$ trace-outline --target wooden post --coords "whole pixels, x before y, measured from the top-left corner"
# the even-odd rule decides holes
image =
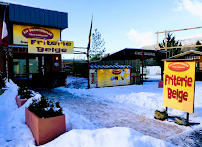
[[[168,57],[167,54],[167,31],[165,29],[165,47],[166,55],[166,59]]]
[[[158,36],[158,30],[157,33],[157,49],[161,48],[159,47]]]
[[[26,61],[26,73],[27,81],[27,85],[25,86],[29,87],[30,85],[29,72],[29,56],[28,55],[25,57]]]

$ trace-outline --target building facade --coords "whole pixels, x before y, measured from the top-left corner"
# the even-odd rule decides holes
[[[4,13],[6,9],[6,14],[8,34],[8,48],[5,48],[2,43],[2,40],[0,40],[0,71],[6,75],[16,83],[18,84],[22,83],[22,81],[28,85],[36,85],[51,86],[53,87],[61,85],[58,78],[65,77],[64,73],[62,72],[61,53],[66,52],[69,48],[65,50],[65,45],[73,49],[73,42],[69,43],[61,40],[61,31],[66,28],[68,28],[68,13],[61,12],[26,6],[21,5],[4,3],[0,3],[0,28],[4,27],[3,26]],[[2,29],[0,29],[0,34],[2,34]],[[63,42],[63,48],[61,47],[62,45]]]

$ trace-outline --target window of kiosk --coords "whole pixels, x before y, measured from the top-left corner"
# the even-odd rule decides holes
[[[26,80],[26,75],[27,71],[26,66],[26,59],[13,59],[13,67],[14,77],[15,81],[24,80]]]
[[[39,72],[39,66],[38,57],[33,58],[35,59],[29,59],[29,75],[30,81],[35,73],[36,76]]]
[[[27,74],[26,59],[13,59],[13,65],[14,79],[15,81],[26,80],[27,80]],[[33,74],[38,74],[39,72],[39,66],[38,57],[36,57],[32,59],[29,59],[29,77],[31,81]]]

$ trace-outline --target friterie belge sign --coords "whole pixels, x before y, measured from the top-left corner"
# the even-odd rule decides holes
[[[36,39],[28,38],[28,53],[34,53],[51,54],[74,54],[73,45],[73,41],[64,41],[50,40]]]
[[[164,72],[163,99],[163,106],[164,106],[176,109],[190,113],[194,113],[194,100],[195,80],[195,61],[172,62],[165,61],[164,62]]]

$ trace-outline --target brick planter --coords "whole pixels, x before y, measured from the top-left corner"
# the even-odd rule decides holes
[[[32,132],[35,139],[37,143],[37,145],[41,145],[47,143],[52,140],[64,133],[66,132],[66,126],[65,119],[65,115],[57,116],[56,117],[44,118],[45,119],[40,118],[34,114],[35,113],[30,112],[28,108],[25,108],[25,122],[28,126]]]
[[[27,100],[28,99],[20,99],[17,95],[16,98],[16,102],[18,106],[18,108],[22,106]]]

